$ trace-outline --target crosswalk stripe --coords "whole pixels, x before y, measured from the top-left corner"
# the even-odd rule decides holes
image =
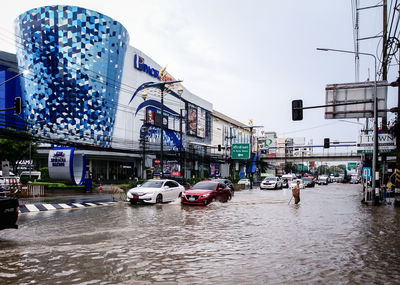
[[[55,210],[56,208],[50,204],[43,204],[44,207],[49,210]]]
[[[31,212],[39,212],[39,210],[36,206],[32,205],[25,205],[26,208]]]

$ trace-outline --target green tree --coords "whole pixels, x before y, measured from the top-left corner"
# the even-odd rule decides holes
[[[0,161],[8,160],[10,164],[10,168],[15,174],[18,166],[17,162],[25,159],[29,159],[30,146],[32,143],[31,150],[31,156],[36,155],[37,151],[38,144],[31,141],[29,135],[13,131],[8,131],[7,136],[0,138]]]

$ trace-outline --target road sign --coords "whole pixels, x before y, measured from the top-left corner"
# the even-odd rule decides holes
[[[348,169],[349,170],[353,170],[354,168],[354,171],[357,167],[357,162],[348,162],[347,170]]]
[[[232,147],[232,159],[249,159],[250,157],[250,145],[248,144],[233,144]]]
[[[371,168],[369,167],[364,167],[363,170],[363,178],[371,178]]]

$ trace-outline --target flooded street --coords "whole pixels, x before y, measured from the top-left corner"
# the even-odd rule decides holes
[[[158,281],[183,284],[232,284],[331,283],[397,283],[400,279],[400,210],[390,206],[372,207],[361,205],[360,185],[329,184],[301,191],[301,205],[287,204],[291,196],[289,190],[268,191],[254,190],[238,191],[229,203],[213,203],[207,207],[195,207],[181,206],[178,201],[170,204],[137,206],[121,203],[111,206],[72,210],[65,210],[20,214],[18,230],[5,230],[0,233],[0,284],[144,284]]]

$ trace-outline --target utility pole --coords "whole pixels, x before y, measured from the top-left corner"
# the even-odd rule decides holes
[[[184,177],[185,177],[184,172],[184,165],[183,148],[183,121],[182,123],[183,117],[183,112],[182,114],[183,109],[180,109],[180,137],[179,152],[180,156],[181,172],[181,176]]]
[[[382,46],[382,60],[383,58],[382,65],[382,80],[385,81],[387,80],[387,67],[388,63],[387,54],[388,41],[387,36],[387,0],[383,0],[383,25]],[[387,132],[387,120],[386,111],[384,115],[382,118],[382,131]]]

